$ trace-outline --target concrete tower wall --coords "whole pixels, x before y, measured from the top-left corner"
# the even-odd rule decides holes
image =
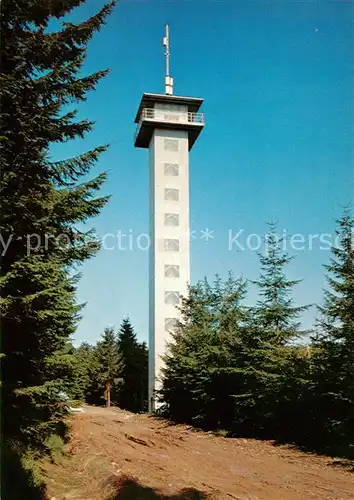
[[[155,392],[160,389],[163,363],[161,358],[166,352],[166,344],[171,341],[171,333],[180,314],[177,308],[180,303],[180,296],[187,296],[190,277],[189,181],[189,153],[204,127],[204,113],[198,113],[204,99],[191,97],[173,95],[144,93],[135,118],[137,128],[134,138],[134,145],[139,148],[149,148],[150,202],[150,235],[151,239],[149,289],[149,411],[154,410],[157,405]]]
[[[150,309],[149,342],[149,406],[151,411],[155,407],[154,396],[154,391],[159,389],[162,363],[161,356],[166,352],[166,344],[170,339],[169,329],[173,326],[173,319],[179,318],[179,312],[176,307],[179,294],[186,295],[190,276],[189,212],[189,159],[188,132],[183,130],[173,130],[155,129],[150,142],[150,230],[151,243],[150,258]],[[156,103],[154,107],[163,113],[170,111],[185,116],[188,111],[186,106],[178,105],[165,105]]]

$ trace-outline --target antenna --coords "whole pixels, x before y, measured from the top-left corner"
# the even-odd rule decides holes
[[[163,39],[163,45],[165,48],[165,94],[168,95],[172,95],[173,93],[173,79],[170,75],[170,55],[169,34],[169,25],[165,25],[165,36]]]

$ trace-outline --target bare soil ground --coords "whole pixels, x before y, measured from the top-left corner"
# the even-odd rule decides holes
[[[334,459],[308,454],[282,446],[275,446],[271,443],[247,439],[229,439],[193,430],[185,426],[174,426],[168,422],[145,415],[135,415],[115,409],[86,407],[85,412],[72,416],[72,439],[66,447],[65,454],[54,462],[44,464],[44,471],[47,479],[49,498],[57,500],[200,500],[204,499],[223,500],[354,500],[354,474],[344,467],[338,465]]]

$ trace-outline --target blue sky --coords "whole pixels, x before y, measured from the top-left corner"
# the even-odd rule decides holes
[[[322,265],[329,260],[329,252],[320,248],[315,237],[310,251],[309,234],[333,233],[335,219],[340,215],[341,207],[354,200],[353,134],[354,130],[354,59],[352,50],[354,39],[354,6],[353,2],[236,0],[144,1],[122,0],[104,28],[90,43],[85,73],[110,66],[111,73],[79,108],[80,115],[96,121],[95,130],[82,141],[77,141],[53,148],[53,159],[68,157],[109,141],[112,147],[101,159],[93,174],[105,170],[110,176],[102,192],[113,196],[101,215],[91,222],[100,234],[122,232],[132,235],[133,250],[101,250],[95,259],[83,264],[78,299],[87,303],[75,337],[76,342],[96,342],[106,325],[119,325],[123,317],[129,315],[141,340],[148,339],[148,252],[136,249],[136,236],[148,232],[148,151],[133,147],[134,117],[143,92],[163,92],[164,62],[162,40],[165,22],[169,22],[171,33],[171,73],[175,80],[175,94],[203,97],[206,127],[192,151],[190,169],[191,199],[191,227],[197,235],[191,246],[191,282],[218,273],[225,277],[229,269],[255,280],[259,272],[259,260],[256,251],[229,248],[229,235],[244,230],[238,241],[244,244],[248,235],[255,233],[261,235],[266,231],[266,221],[278,220],[280,232],[285,229],[287,234],[302,233],[306,239],[306,250],[292,251],[296,258],[288,269],[290,278],[305,280],[297,286],[294,296],[298,305],[321,302],[324,279]],[[78,23],[93,14],[105,2],[88,0],[87,4],[75,11],[70,19]],[[304,327],[310,327],[315,312],[310,310],[303,317]],[[199,237],[206,228],[213,231],[213,238],[207,242]],[[250,286],[248,303],[256,301],[256,290]]]

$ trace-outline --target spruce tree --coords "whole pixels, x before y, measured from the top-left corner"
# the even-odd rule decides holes
[[[122,356],[123,365],[122,376],[123,381],[119,389],[117,401],[119,406],[124,409],[135,412],[141,411],[146,409],[147,393],[147,351],[146,344],[142,344],[138,342],[136,334],[128,317],[122,323],[118,335],[118,346]]]
[[[101,386],[103,394],[102,394],[106,402],[106,406],[110,408],[111,402],[111,395],[117,393],[119,386],[122,382],[122,375],[123,365],[122,356],[116,341],[116,337],[113,328],[106,328],[102,336],[102,340],[98,342],[94,353],[97,360],[97,378]]]
[[[95,254],[99,246],[95,232],[86,231],[81,224],[100,213],[108,198],[98,196],[97,192],[106,178],[104,173],[88,181],[86,176],[107,146],[100,146],[76,157],[53,162],[49,153],[51,145],[85,137],[94,124],[85,119],[77,120],[75,110],[68,110],[65,106],[85,100],[87,92],[93,90],[100,79],[107,74],[106,70],[83,76],[80,72],[86,56],[87,45],[95,32],[99,30],[114,6],[112,1],[88,20],[76,25],[62,22],[58,31],[49,30],[49,24],[54,20],[60,20],[74,8],[84,3],[84,0],[18,0],[14,2],[4,0],[1,7],[1,22],[2,48],[0,77],[1,121],[0,125],[1,189],[1,229],[2,245],[1,280],[2,350],[4,357],[2,365],[3,427],[4,436],[17,450],[42,449],[47,436],[57,431],[61,413],[57,405],[59,389],[70,389],[70,377],[71,363],[68,342],[76,327],[81,307],[75,302],[77,276],[73,276],[72,269]]]
[[[265,239],[266,248],[264,254],[260,254],[261,271],[259,280],[254,282],[258,286],[260,298],[255,307],[251,308],[251,320],[247,328],[243,330],[242,347],[242,353],[239,357],[238,362],[242,367],[240,371],[240,380],[244,385],[240,393],[235,395],[236,407],[236,415],[235,422],[244,426],[246,431],[258,434],[272,436],[286,431],[290,425],[289,418],[293,415],[287,411],[293,401],[297,401],[304,381],[299,379],[299,371],[294,369],[294,361],[298,359],[295,346],[289,344],[303,334],[300,329],[299,314],[309,306],[297,306],[293,305],[292,290],[299,280],[289,280],[286,275],[285,268],[291,261],[292,257],[281,249],[282,241],[278,239],[276,232],[276,225],[271,223]]]
[[[319,308],[320,314],[317,330],[317,335],[314,339],[313,344],[314,383],[312,396],[313,400],[313,411],[312,416],[314,425],[311,429],[313,436],[317,438],[318,442],[333,452],[346,454],[354,458],[354,285],[354,220],[347,209],[338,221],[336,231],[338,243],[332,247],[332,257],[329,264],[325,266],[328,273],[328,288],[324,293],[324,304]]]
[[[142,372],[141,378],[142,396],[142,405],[140,411],[144,412],[148,411],[148,364],[149,353],[147,343],[144,341],[140,343],[140,350],[141,364],[140,364]]]
[[[77,362],[81,368],[80,372],[81,376],[79,379],[83,388],[83,398],[86,403],[96,405],[100,405],[102,402],[102,396],[103,392],[102,387],[102,383],[99,375],[100,371],[100,367],[96,352],[97,348],[97,345],[92,346],[85,342],[84,342],[75,350],[75,355]]]
[[[165,368],[163,372],[163,384],[160,397],[164,405],[164,412],[172,419],[207,428],[230,427],[233,417],[233,394],[235,371],[232,354],[239,344],[240,332],[247,317],[247,310],[242,304],[246,286],[244,280],[230,277],[225,283],[218,276],[212,285],[206,280],[190,288],[188,297],[182,298],[181,311],[181,321],[176,325],[165,361]]]
[[[261,271],[259,280],[254,281],[259,290],[260,299],[255,307],[252,311],[257,324],[267,331],[271,342],[277,345],[284,345],[300,336],[299,328],[300,324],[298,320],[300,313],[306,310],[310,306],[294,306],[291,294],[294,286],[298,284],[301,280],[291,280],[287,279],[284,269],[294,258],[281,250],[281,246],[282,240],[279,240],[276,233],[276,223],[269,223],[269,231],[265,238],[266,249],[264,254],[260,254]]]
[[[93,352],[94,348],[89,344],[87,342],[83,342],[78,348],[74,349],[75,364],[76,368],[75,370],[74,387],[73,387],[77,395],[77,398],[87,402],[88,395],[89,389],[92,383],[93,373],[93,363],[94,357]]]

